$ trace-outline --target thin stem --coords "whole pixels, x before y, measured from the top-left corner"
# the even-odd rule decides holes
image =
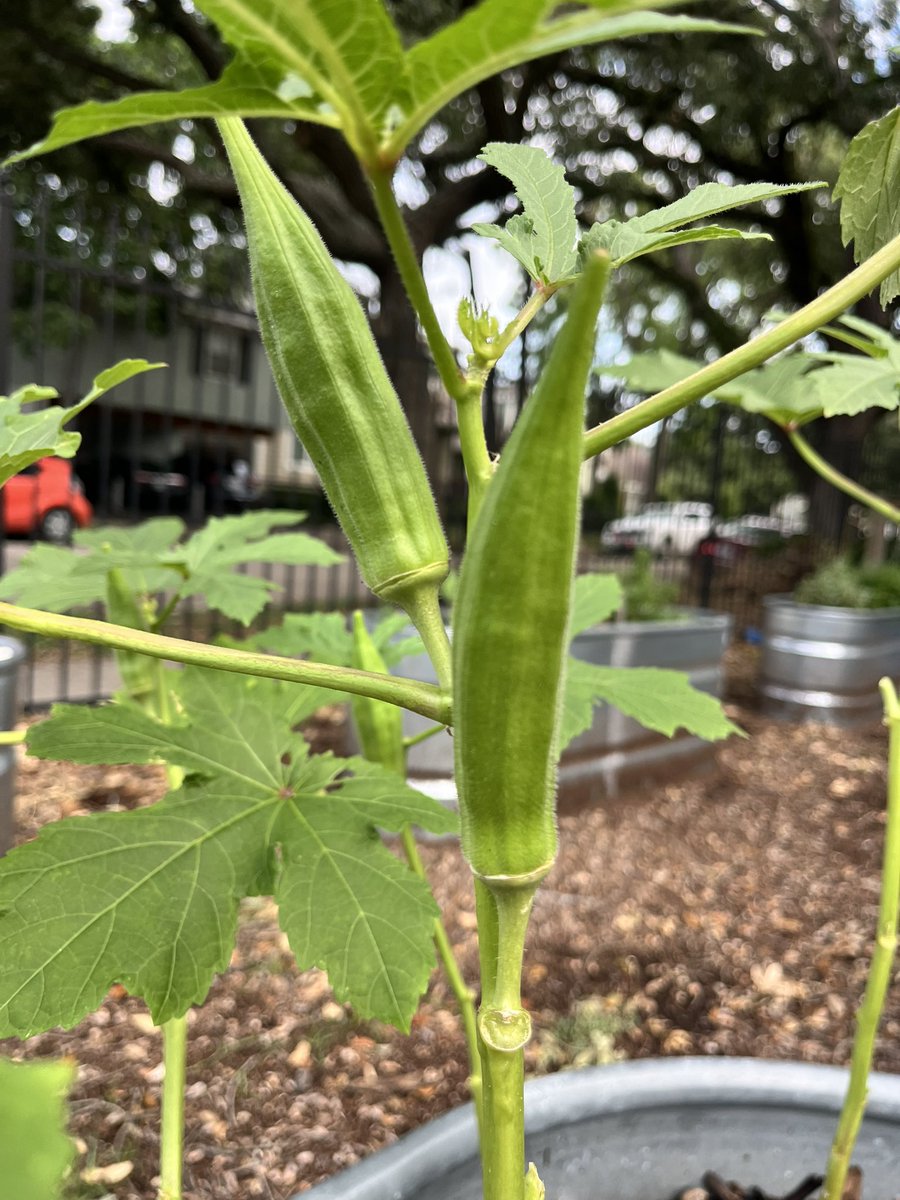
[[[159,1200],[182,1200],[182,1175],[185,1077],[186,1073],[186,1042],[187,1024],[186,1015],[168,1020],[163,1026],[164,1063],[165,1067],[162,1090]]]
[[[0,731],[0,746],[8,746],[20,744],[25,742],[27,730],[14,730],[12,731]]]
[[[445,731],[447,727],[442,724],[435,724],[421,732],[403,739],[403,749],[407,750],[428,740],[438,734]]]
[[[404,606],[421,637],[436,673],[440,689],[448,694],[452,684],[452,657],[450,644],[440,605],[439,593],[436,587],[429,586],[410,593],[406,598]]]
[[[444,386],[454,400],[459,401],[465,389],[465,381],[454,352],[443,332],[432,304],[414,246],[394,194],[392,183],[393,168],[369,166],[369,180],[378,214],[406,292],[426,335],[434,361]]]
[[[900,702],[891,679],[883,678],[880,683],[889,735],[888,791],[880,902],[876,940],[864,997],[857,1016],[857,1025],[852,1054],[849,1085],[831,1151],[822,1196],[824,1200],[841,1200],[853,1149],[864,1112],[867,1096],[867,1082],[873,1059],[875,1039],[891,977],[897,943],[898,905],[900,901]]]
[[[478,514],[494,474],[494,464],[487,447],[483,420],[482,395],[486,372],[480,371],[470,375],[465,394],[457,400],[457,418],[460,444],[469,492],[467,520],[469,537],[473,531]]]
[[[563,285],[558,283],[544,285],[538,284],[518,313],[490,345],[491,357],[489,358],[479,355],[485,365],[493,366],[524,331],[540,310]]]
[[[433,935],[438,955],[460,1011],[467,1048],[469,1063],[468,1083],[475,1107],[479,1134],[483,1137],[483,1092],[474,998],[472,990],[467,986],[459,968],[451,942],[441,919],[435,918]],[[411,870],[420,878],[427,882],[427,876],[411,829],[407,825],[401,833],[402,846]]]
[[[714,391],[835,318],[869,293],[883,280],[900,266],[900,234],[846,277],[776,326],[693,374],[587,432],[584,441],[584,457],[591,457]]]
[[[900,509],[847,477],[821,457],[797,430],[786,429],[785,431],[795,449],[805,462],[825,480],[855,500],[870,508],[892,523],[900,525]]]
[[[135,652],[155,658],[226,671],[313,685],[366,696],[402,707],[447,725],[451,724],[451,698],[435,685],[373,673],[217,646],[210,646],[90,619],[36,611],[0,602],[0,624],[24,631]]]

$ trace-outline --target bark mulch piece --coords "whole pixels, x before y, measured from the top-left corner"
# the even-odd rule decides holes
[[[848,1061],[854,1011],[862,992],[876,919],[885,786],[886,732],[878,725],[859,731],[770,723],[743,706],[730,713],[751,735],[721,745],[714,768],[695,778],[630,790],[613,802],[560,819],[560,860],[537,899],[523,988],[537,1031],[527,1056],[530,1072],[626,1057],[694,1054],[755,1056],[844,1064]],[[255,1197],[284,1200],[466,1099],[465,1049],[449,988],[437,973],[409,1034],[357,1019],[333,998],[320,972],[297,972],[269,900],[245,902],[238,945],[228,971],[215,982],[206,1005],[190,1014],[185,1193],[189,1200]],[[100,1009],[70,1032],[53,1031],[0,1049],[17,1057],[74,1056],[80,1067],[72,1105],[72,1130],[82,1150],[77,1169],[95,1171],[73,1196],[149,1200],[155,1195],[161,1040],[141,1002],[114,988]],[[22,839],[57,816],[148,803],[163,793],[162,773],[152,768],[82,768],[22,760],[18,811]],[[475,976],[474,904],[467,872],[455,843],[425,844],[422,852],[466,976]],[[900,989],[893,988],[878,1041],[876,1067],[900,1072]]]

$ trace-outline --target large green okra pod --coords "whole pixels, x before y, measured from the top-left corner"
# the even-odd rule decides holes
[[[596,321],[608,268],[606,255],[591,259],[573,291],[567,320],[536,388],[506,448],[480,514],[463,565],[454,621],[453,656],[455,749],[463,850],[474,872],[491,883],[537,881],[549,868],[556,854],[555,775],[571,593],[578,536],[585,389],[593,354]]]
[[[225,117],[219,124],[243,206],[260,328],[279,391],[297,435],[311,457],[332,506],[353,547],[364,580],[374,593],[408,608],[417,606],[422,584],[437,587],[448,571],[448,550],[427,478],[399,401],[386,372],[359,301],[336,268],[312,222],[274,175],[239,119]]]

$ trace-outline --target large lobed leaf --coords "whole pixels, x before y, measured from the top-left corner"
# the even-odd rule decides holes
[[[149,363],[144,360],[124,360],[96,376],[87,395],[77,404],[67,408],[52,406],[29,412],[21,411],[25,405],[57,398],[56,389],[29,384],[7,397],[0,397],[0,487],[12,476],[44,457],[54,455],[71,459],[80,444],[80,433],[67,431],[64,426],[89,404],[118,384],[146,371],[160,368],[166,364]]]
[[[407,1026],[433,966],[432,932],[436,910],[427,887],[388,851],[377,832],[413,823],[437,833],[454,829],[453,815],[387,772],[361,760],[310,755],[291,727],[309,711],[312,690],[189,668],[178,681],[182,723],[167,726],[134,706],[62,707],[29,734],[29,750],[37,756],[113,764],[164,760],[186,770],[186,784],[149,809],[58,822],[0,861],[0,1031],[24,1036],[57,1024],[70,1025],[99,1003],[109,986],[117,981],[144,997],[158,1023],[203,1000],[215,972],[224,968],[233,948],[238,902],[244,896],[272,890],[299,965],[326,969],[338,999],[351,1002],[360,1014]]]
[[[594,706],[599,702],[606,702],[647,728],[670,737],[680,728],[706,740],[719,740],[741,731],[725,714],[718,699],[693,687],[687,675],[677,671],[653,668],[621,668],[593,665],[570,656],[568,663],[560,740],[561,749],[592,725]]]
[[[652,33],[730,32],[752,33],[756,30],[709,20],[645,11],[641,0],[615,6],[620,10],[609,14],[599,3],[553,15],[558,5],[550,0],[485,0],[406,52],[381,0],[199,0],[197,7],[217,25],[224,39],[237,53],[218,81],[181,92],[159,91],[128,96],[110,103],[90,102],[58,114],[47,137],[6,160],[11,163],[99,135],[164,120],[226,116],[294,118],[340,127],[364,160],[375,163],[399,158],[412,138],[454,97],[511,66],[579,46]],[[667,6],[672,0],[657,0],[656,8]]]
[[[12,1200],[54,1200],[62,1194],[63,1181],[74,1156],[75,1145],[66,1134],[66,1097],[75,1080],[76,1066],[72,1060],[21,1063],[0,1059],[0,1194]]]
[[[292,511],[262,510],[212,520],[185,541],[180,541],[186,529],[178,518],[156,518],[129,529],[101,528],[79,532],[74,539],[75,550],[36,545],[24,555],[19,566],[0,579],[0,597],[50,611],[65,611],[107,599],[109,571],[120,570],[128,587],[135,593],[172,592],[177,600],[192,595],[203,595],[209,607],[248,625],[280,588],[272,581],[241,573],[239,568],[248,562],[333,565],[343,558],[321,540],[297,531],[271,532],[282,526],[292,526],[303,520],[303,515]]]
[[[833,196],[841,201],[841,228],[844,245],[854,242],[854,257],[858,263],[869,257],[900,233],[900,105],[881,118],[867,125],[852,141],[842,164]],[[896,270],[883,281],[880,288],[881,305],[885,307],[900,294],[900,270]]]

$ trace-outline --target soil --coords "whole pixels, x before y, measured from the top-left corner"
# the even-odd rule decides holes
[[[677,1055],[741,1055],[846,1064],[876,919],[885,786],[886,731],[878,725],[855,731],[769,722],[752,710],[753,650],[732,654],[733,703],[728,711],[751,735],[719,746],[713,767],[693,777],[629,790],[614,801],[560,818],[560,860],[538,897],[528,949],[523,993],[537,1029],[527,1060],[532,1073],[626,1057]],[[408,1034],[356,1018],[333,998],[319,971],[297,972],[268,900],[245,902],[239,941],[229,970],[215,982],[206,1005],[191,1013],[186,1120],[186,1198],[254,1197],[284,1200],[466,1099],[465,1048],[449,988],[437,973]],[[72,1056],[80,1065],[72,1105],[72,1129],[81,1151],[70,1196],[149,1200],[155,1195],[161,1040],[142,1003],[115,987],[100,1010],[73,1029],[0,1045],[15,1057]],[[22,759],[17,814],[21,840],[58,816],[133,807],[156,800],[164,786],[155,768],[81,768]],[[475,976],[474,906],[468,876],[455,842],[425,844],[422,852],[465,974]],[[892,989],[876,1050],[877,1068],[900,1073],[900,989]],[[339,713],[327,713],[316,734],[323,745],[339,737]]]

